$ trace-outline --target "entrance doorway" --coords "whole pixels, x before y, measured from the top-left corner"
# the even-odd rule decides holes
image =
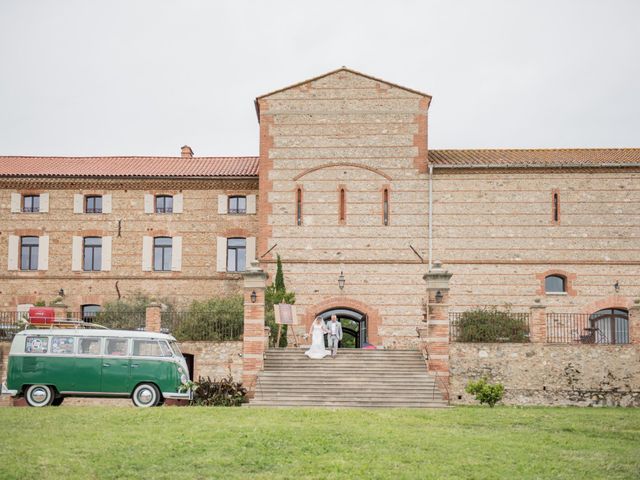
[[[367,318],[365,314],[351,309],[343,308],[334,308],[321,313],[318,315],[326,322],[330,321],[332,315],[336,315],[339,322],[341,323],[343,332],[343,339],[339,344],[339,348],[363,348],[367,343]]]

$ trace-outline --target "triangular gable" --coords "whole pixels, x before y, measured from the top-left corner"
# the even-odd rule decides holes
[[[345,67],[343,67],[324,74],[287,86],[256,97],[256,109],[258,109],[258,101],[262,99],[267,98],[272,95],[313,82],[328,76],[341,72],[346,72],[388,85],[392,87],[398,88],[417,95],[428,98],[430,103],[432,97],[425,93],[405,87],[353,70]]]

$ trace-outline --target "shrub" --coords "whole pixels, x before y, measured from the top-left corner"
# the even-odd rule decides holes
[[[492,408],[503,398],[504,392],[504,387],[501,383],[491,384],[487,383],[487,378],[483,378],[475,382],[470,382],[466,385],[465,390],[467,393],[475,395],[475,398],[482,404],[487,404]]]
[[[187,312],[177,316],[173,313],[166,314],[172,321],[171,334],[179,340],[208,341],[217,341],[238,340],[242,337],[244,318],[244,300],[242,295],[235,295],[227,297],[218,297],[202,302],[194,301]]]
[[[246,401],[247,390],[243,387],[241,382],[235,382],[230,374],[229,376],[218,381],[213,380],[209,377],[204,378],[200,376],[197,382],[192,382],[188,385],[183,385],[182,390],[185,391],[190,388],[193,392],[193,398],[189,405],[200,406],[238,406]]]
[[[455,340],[459,342],[508,342],[521,343],[529,341],[529,332],[528,317],[523,314],[515,314],[508,309],[501,311],[494,307],[490,308],[480,308],[462,313],[457,322],[454,328],[457,328],[457,334]]]
[[[129,299],[110,302],[104,304],[101,311],[94,317],[94,322],[109,328],[118,329],[135,330],[139,328],[144,328],[145,324],[146,309],[148,305],[154,301],[151,297],[140,293],[137,293]],[[165,310],[174,310],[172,303],[166,299],[161,301]]]

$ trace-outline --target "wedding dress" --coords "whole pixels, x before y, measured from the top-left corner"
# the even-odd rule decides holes
[[[330,351],[325,349],[324,334],[324,329],[323,325],[318,325],[314,323],[312,330],[312,344],[310,349],[305,352],[308,357],[312,359],[321,359],[328,355],[332,354]]]

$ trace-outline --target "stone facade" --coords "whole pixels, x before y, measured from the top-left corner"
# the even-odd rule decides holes
[[[243,367],[242,350],[242,342],[215,342],[193,341],[184,341],[179,343],[180,347],[184,354],[189,354],[194,356],[194,366],[193,379],[196,380],[200,377],[209,377],[212,379],[219,379],[230,375],[239,382],[242,378]]]
[[[450,349],[451,354],[450,377],[450,398],[453,404],[472,404],[477,403],[472,396],[464,392],[465,384],[486,376],[490,381],[502,383],[505,387],[504,403],[514,405],[638,406],[640,406],[640,349],[635,345],[569,345],[452,343]]]
[[[257,233],[257,215],[223,215],[218,213],[218,195],[255,195],[257,184],[253,179],[229,181],[139,180],[49,179],[25,179],[2,179],[0,193],[0,276],[1,283],[0,306],[3,310],[15,310],[16,306],[55,299],[61,287],[65,293],[64,301],[71,311],[79,311],[83,304],[102,304],[120,298],[126,299],[137,292],[172,300],[178,305],[186,306],[194,299],[204,300],[216,296],[241,292],[241,274],[217,271],[217,237],[255,237]],[[47,235],[49,239],[48,269],[44,271],[9,271],[7,264],[9,235]],[[72,271],[72,240],[74,236],[108,236],[112,238],[111,270],[96,272]],[[182,259],[180,271],[159,272],[142,270],[143,236],[180,236],[182,240]],[[45,213],[10,213],[11,193],[47,192],[49,196],[49,211]],[[183,213],[158,214],[145,212],[145,194],[174,194],[181,193],[183,198]],[[112,198],[112,213],[93,214],[74,213],[74,197],[78,194],[110,194]]]

